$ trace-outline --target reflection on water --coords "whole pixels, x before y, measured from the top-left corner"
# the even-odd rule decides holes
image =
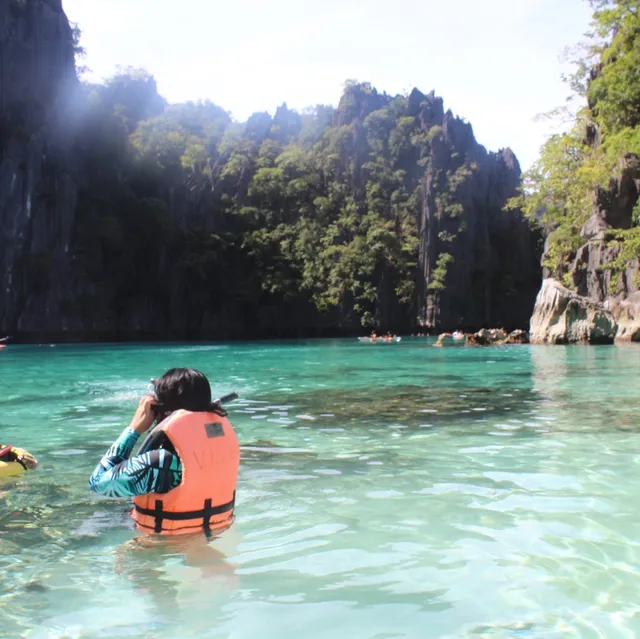
[[[639,349],[596,347],[527,347],[434,349],[424,340],[410,339],[386,348],[343,340],[191,346],[93,346],[7,349],[2,356],[2,390],[1,436],[34,451],[41,464],[36,472],[0,485],[0,636],[13,638],[230,637],[280,636],[381,638],[536,637],[635,637],[640,631],[640,606],[637,602],[640,556]],[[242,397],[229,408],[243,447],[236,525],[210,545],[199,538],[154,539],[133,532],[126,500],[103,500],[88,493],[87,481],[94,464],[127,422],[149,378],[176,364],[200,368],[211,377],[218,395],[237,389]]]
[[[629,409],[638,396],[639,385],[637,359],[640,352],[632,346],[610,348],[588,347],[546,348],[531,348],[533,368],[533,392],[539,395],[538,410],[543,411],[548,408],[556,424],[556,430],[560,428],[574,430],[609,429],[640,431],[640,424]],[[594,402],[599,402],[595,411]]]

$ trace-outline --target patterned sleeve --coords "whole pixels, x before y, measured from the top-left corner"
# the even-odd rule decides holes
[[[90,477],[89,486],[92,491],[103,496],[112,497],[131,497],[151,493],[166,493],[180,484],[182,477],[182,470],[180,459],[169,451],[162,449],[153,450],[131,458],[129,457],[140,435],[128,427],[108,450]]]

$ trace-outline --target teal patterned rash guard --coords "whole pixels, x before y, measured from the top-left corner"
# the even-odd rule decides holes
[[[182,466],[178,455],[161,447],[130,458],[131,453],[140,436],[132,429],[127,427],[102,458],[89,479],[89,486],[92,491],[105,497],[132,497],[152,493],[166,493],[181,484],[182,474]]]

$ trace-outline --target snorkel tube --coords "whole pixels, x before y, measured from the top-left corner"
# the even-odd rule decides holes
[[[227,403],[239,398],[238,392],[232,392],[220,398],[213,401],[212,404],[218,406],[222,409],[222,404]]]
[[[162,428],[163,420],[152,429],[146,437],[137,454],[139,455],[154,449],[156,445],[164,435]],[[238,393],[232,392],[213,401],[209,409],[209,412],[221,411],[225,414],[222,405],[239,398]]]

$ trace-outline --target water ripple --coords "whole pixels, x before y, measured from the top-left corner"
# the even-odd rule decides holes
[[[420,339],[408,340],[390,350],[336,341],[187,346],[17,348],[3,353],[3,377],[14,380],[1,400],[0,427],[5,436],[36,452],[41,464],[37,472],[0,484],[0,636],[41,638],[150,637],[154,639],[295,636],[314,638],[499,638],[634,637],[640,635],[640,606],[637,602],[640,555],[639,393],[640,363],[636,350],[512,347],[497,349],[433,349]],[[170,365],[175,357],[207,372],[218,391],[241,389],[241,399],[228,407],[243,446],[236,525],[213,545],[184,540],[149,540],[132,532],[128,502],[99,499],[87,492],[87,477],[100,456],[126,424],[149,378]]]

